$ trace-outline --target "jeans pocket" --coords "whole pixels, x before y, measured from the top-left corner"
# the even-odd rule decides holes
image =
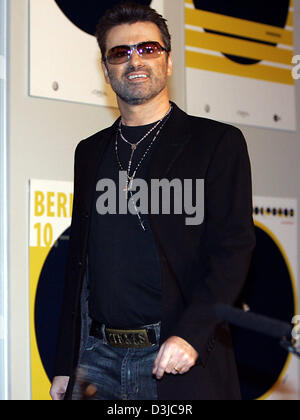
[[[85,350],[88,351],[93,351],[95,349],[98,342],[98,339],[92,336],[89,336],[87,341]]]

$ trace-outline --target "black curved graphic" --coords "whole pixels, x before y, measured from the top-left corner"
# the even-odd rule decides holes
[[[56,3],[69,20],[79,28],[85,32],[89,34],[94,36],[95,34],[97,24],[100,19],[105,13],[109,9],[122,2],[123,1],[117,0],[55,0]],[[150,5],[153,0],[134,0],[134,3],[145,5]]]
[[[247,304],[253,312],[290,323],[295,313],[293,285],[286,262],[279,248],[270,236],[260,228],[256,227],[257,245],[253,257],[246,285],[239,299],[238,306],[242,307],[243,302]],[[238,328],[232,328],[236,357],[241,385],[243,400],[249,400],[258,399],[267,393],[277,381],[287,361],[288,353],[279,345],[278,341],[269,337]]]
[[[54,360],[56,348],[58,328],[61,310],[65,274],[66,270],[66,263],[69,239],[69,228],[58,240],[51,250],[45,262],[40,276],[36,294],[35,307],[35,329],[38,348],[43,366],[50,381],[52,381],[53,376]]]
[[[215,13],[232,17],[282,28],[286,26],[289,11],[290,1],[288,0],[284,0],[269,2],[258,0],[247,0],[243,1],[237,0],[194,0],[194,5],[196,9],[203,10],[208,12]],[[224,56],[237,63],[247,65],[259,63],[259,60],[255,60],[247,58],[230,55],[223,53]],[[205,29],[206,32],[242,39],[273,46],[275,47],[276,44],[258,40],[250,39],[231,34],[223,33]]]

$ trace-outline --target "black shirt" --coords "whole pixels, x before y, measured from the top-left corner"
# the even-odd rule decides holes
[[[121,171],[117,160],[115,148],[116,133],[109,144],[98,171],[97,181],[104,178],[113,179],[116,185],[117,207],[117,214],[111,214],[99,215],[96,209],[96,200],[102,192],[95,192],[89,241],[88,261],[90,296],[89,302],[90,316],[94,319],[111,327],[128,328],[133,328],[158,322],[161,318],[161,270],[159,256],[149,222],[148,215],[140,214],[146,226],[146,231],[142,230],[137,214],[118,214],[119,171]],[[134,127],[122,126],[122,133],[126,139],[132,143],[137,143],[149,129],[153,127],[155,123],[150,125]],[[138,145],[134,153],[130,174],[132,175],[142,157],[154,138],[158,127]],[[148,152],[137,172],[135,178],[145,179],[153,153],[163,139],[159,135]],[[127,171],[129,161],[132,150],[130,145],[123,141],[118,134],[118,154],[123,170]],[[132,197],[128,193],[128,200]]]

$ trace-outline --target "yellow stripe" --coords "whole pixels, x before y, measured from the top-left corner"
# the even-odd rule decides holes
[[[286,25],[292,27],[293,27],[294,23],[294,15],[292,11],[290,11],[288,15],[288,17]]]
[[[249,41],[242,40],[230,37],[189,30],[186,30],[186,45],[225,53],[253,59],[270,61],[290,65],[292,61],[293,52],[291,51],[261,44]]]
[[[51,400],[49,393],[50,389],[50,383],[42,363],[37,342],[35,324],[35,302],[37,289],[39,280],[43,265],[46,260],[51,248],[30,247],[29,255],[30,257],[30,331],[31,353],[31,388],[32,400]]]
[[[291,70],[282,69],[263,65],[252,65],[248,66],[235,63],[225,58],[217,56],[189,51],[186,51],[186,66],[192,68],[205,70],[245,77],[263,80],[285,84],[294,85],[294,79],[293,81]]]
[[[185,23],[190,25],[231,34],[264,41],[289,45],[293,45],[293,32],[280,28],[269,25],[262,24],[245,20],[199,10],[185,8]]]

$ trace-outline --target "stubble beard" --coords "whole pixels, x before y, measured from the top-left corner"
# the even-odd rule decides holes
[[[108,69],[108,73],[111,85],[112,88],[118,97],[126,103],[130,105],[140,105],[146,103],[161,93],[165,89],[167,82],[167,75],[157,76],[159,75],[154,75],[151,69],[143,67],[144,68],[137,68],[130,66],[119,79],[115,76],[114,72]],[[149,78],[148,82],[135,85],[130,83],[127,78],[129,74],[136,71],[145,71]]]

